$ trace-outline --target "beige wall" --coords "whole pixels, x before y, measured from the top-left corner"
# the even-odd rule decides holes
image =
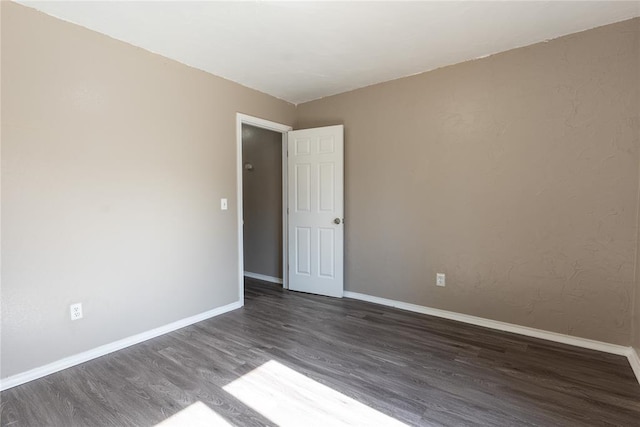
[[[299,105],[296,128],[345,124],[346,214],[346,288],[352,291],[628,346],[630,340],[632,287],[634,278],[638,184],[639,89],[640,79],[639,18],[473,61]],[[436,272],[447,274],[447,287],[439,288],[434,285]]]
[[[1,374],[2,378],[147,330],[236,301],[238,289],[235,113],[240,112],[287,124],[294,123],[295,106],[13,3],[2,2],[2,327]],[[69,316],[69,303],[83,302],[85,319],[71,323]],[[229,198],[229,211],[219,210],[221,197]]]
[[[244,271],[282,279],[282,133],[243,124],[243,163],[250,163],[254,168],[250,171],[243,168],[243,208],[244,228],[243,232],[244,266]]]

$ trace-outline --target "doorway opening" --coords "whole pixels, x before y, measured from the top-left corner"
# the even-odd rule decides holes
[[[243,191],[243,220],[244,276],[273,283],[283,284],[283,240],[282,231],[283,227],[282,178],[282,133],[242,123]]]
[[[245,277],[282,284],[283,288],[288,289],[287,264],[287,164],[286,158],[287,148],[287,133],[292,127],[238,113],[236,122],[237,148],[237,178],[239,270],[239,299],[244,304],[244,281]]]

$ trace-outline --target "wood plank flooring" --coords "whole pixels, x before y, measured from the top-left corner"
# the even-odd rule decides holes
[[[339,300],[285,291],[277,286],[246,278],[246,307],[0,393],[0,426],[152,426],[200,401],[233,426],[271,426],[277,423],[228,391],[228,384],[273,361],[321,385],[407,425],[452,426],[477,425],[505,426],[606,425],[640,426],[640,389],[626,358],[515,335],[348,299]]]

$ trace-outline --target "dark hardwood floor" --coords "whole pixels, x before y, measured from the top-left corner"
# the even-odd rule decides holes
[[[607,425],[640,426],[640,388],[625,358],[501,332],[348,299],[339,300],[285,291],[274,285],[247,279],[245,308],[240,309],[6,391],[0,395],[0,425],[9,426],[152,426],[200,401],[233,426],[275,425],[280,421],[229,391],[229,385],[270,361],[297,373],[294,381],[333,390],[406,425],[476,425],[509,426],[536,425],[548,426]],[[291,399],[303,400],[301,393],[280,390]],[[275,396],[260,396],[262,405],[268,408]],[[299,421],[290,425],[312,425],[314,420]],[[246,390],[256,390],[255,377]],[[306,404],[314,404],[315,399],[307,399]],[[193,425],[183,421],[175,425]]]

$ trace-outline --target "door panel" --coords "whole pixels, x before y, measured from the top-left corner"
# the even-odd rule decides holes
[[[296,240],[295,255],[296,263],[295,261],[296,268],[295,270],[296,274],[301,275],[310,276],[311,272],[311,229],[307,227],[296,227]]]
[[[311,212],[311,202],[310,198],[311,194],[311,164],[295,164],[295,178],[294,187],[296,191],[295,212]]]
[[[337,297],[343,297],[344,217],[344,195],[343,125],[288,132],[288,175],[289,188],[288,195],[289,217],[289,289],[299,291]]]

